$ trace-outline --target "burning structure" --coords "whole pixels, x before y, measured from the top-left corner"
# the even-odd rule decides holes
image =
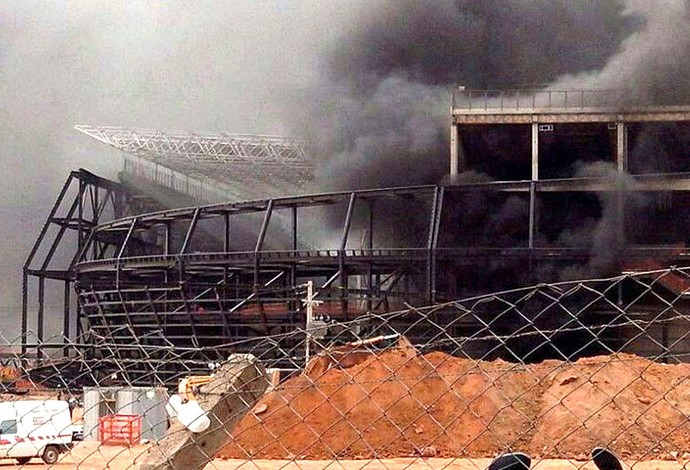
[[[131,355],[133,376],[172,378],[178,371],[160,369],[128,350],[130,345],[173,346],[206,352],[190,356],[182,371],[204,366],[209,360],[227,356],[226,344],[295,331],[305,326],[304,285],[312,280],[322,301],[316,314],[339,323],[368,314],[394,311],[406,305],[421,306],[538,282],[617,273],[623,270],[668,266],[683,262],[690,254],[686,248],[690,212],[686,211],[690,179],[681,144],[690,124],[690,106],[626,106],[614,92],[482,91],[458,90],[453,97],[449,178],[445,184],[292,195],[285,181],[296,191],[309,179],[310,170],[297,147],[276,140],[240,149],[225,137],[212,139],[99,128],[79,128],[85,133],[144,158],[148,167],[128,156],[121,183],[108,182],[86,173],[76,174],[80,190],[66,217],[55,216],[65,190],[48,221],[79,232],[77,249],[68,268],[58,271],[47,268],[55,248],[48,249],[48,259],[38,269],[32,268],[34,249],[25,270],[25,288],[29,276],[39,277],[39,340],[42,329],[45,278],[65,281],[65,331],[70,332],[70,317],[77,326],[76,336],[98,344],[98,337],[121,347],[119,356]],[[266,196],[199,206],[205,192],[188,189],[215,177],[225,184],[240,182]],[[187,207],[152,211],[141,206],[141,194],[154,184],[187,198]],[[665,149],[651,160],[642,150],[650,134],[663,135]],[[275,363],[296,354],[303,337],[287,338],[279,350],[292,351]],[[68,309],[71,282],[76,290],[78,305],[76,317]],[[219,165],[229,162],[244,169],[238,174],[218,171]],[[91,217],[83,215],[88,187],[93,186]],[[685,282],[661,286],[674,296],[685,290]],[[642,223],[649,214],[658,222],[652,227]],[[26,298],[22,330],[27,331]],[[262,188],[252,183],[256,177],[265,183]],[[267,188],[267,180],[281,183]],[[245,155],[256,150],[253,160]]]

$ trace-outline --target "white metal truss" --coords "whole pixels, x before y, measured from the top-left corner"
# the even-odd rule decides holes
[[[162,165],[183,173],[226,183],[240,183],[250,185],[257,183],[284,190],[300,186],[313,179],[314,167],[303,148],[298,141],[282,137],[261,135],[197,134],[166,133],[158,130],[118,127],[77,125],[75,129],[101,142],[128,153]]]

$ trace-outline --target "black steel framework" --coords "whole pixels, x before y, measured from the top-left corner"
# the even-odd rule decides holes
[[[23,356],[30,349],[35,349],[39,359],[43,354],[43,350],[50,347],[61,348],[59,342],[52,341],[52,346],[47,346],[45,337],[46,305],[58,302],[62,304],[62,334],[65,344],[83,335],[78,308],[74,316],[75,303],[72,297],[73,285],[76,278],[73,266],[83,252],[89,233],[102,221],[120,218],[133,213],[149,210],[156,207],[154,202],[134,197],[120,184],[93,174],[83,169],[70,172],[27,258],[23,268],[22,293],[21,340]],[[47,290],[47,281],[55,281],[63,285],[62,289]],[[29,326],[30,317],[36,317],[35,329]],[[93,254],[97,256],[98,245],[90,244]],[[35,341],[29,338],[29,331],[35,333]]]
[[[305,282],[313,281],[322,303],[314,313],[339,323],[367,315],[450,300],[466,294],[457,287],[499,261],[515,272],[535,270],[547,264],[586,263],[591,255],[590,247],[536,247],[525,241],[506,247],[487,239],[482,246],[454,240],[453,215],[462,210],[464,198],[476,192],[522,194],[526,189],[516,181],[509,186],[477,184],[405,187],[323,194],[201,206],[136,215],[97,225],[88,235],[74,268],[80,310],[88,325],[92,344],[119,344],[118,360],[132,363],[132,374],[173,377],[180,372],[205,368],[208,361],[223,359],[231,351],[223,345],[233,343],[232,352],[258,337],[282,336],[281,345],[270,344],[270,350],[294,364],[294,358],[303,355],[304,337],[286,334],[305,328]],[[626,260],[683,260],[690,255],[676,246],[615,246]],[[180,351],[190,351],[183,364],[153,371],[157,350],[164,351],[172,344]],[[615,191],[615,184],[604,178],[585,181],[595,191]],[[318,229],[324,245],[315,249],[302,249],[305,234],[313,241]],[[504,285],[514,285],[515,279],[507,279]],[[643,185],[652,181],[645,177],[639,183]]]
[[[317,310],[317,314],[346,321],[368,311],[382,311],[407,302],[418,304],[433,302],[434,260],[430,255],[437,239],[443,188],[432,186],[415,187],[316,195],[177,209],[127,218],[98,226],[92,231],[75,268],[79,303],[92,331],[111,342],[143,342],[149,345],[173,343],[182,347],[206,347],[263,335],[285,333],[305,323],[301,301],[304,297],[304,285],[309,279],[317,282],[319,299],[325,302]],[[428,211],[424,240],[414,237],[414,242],[402,247],[389,247],[374,233],[377,211],[414,199]],[[313,230],[301,217],[304,210],[342,208],[342,220],[329,230],[339,234],[336,246],[326,249],[306,250],[301,248],[300,225]],[[254,230],[254,241],[234,236],[233,227]],[[276,249],[266,244],[273,222],[278,222],[271,244],[283,242],[287,249]],[[355,225],[364,233],[363,246],[357,247],[351,236]],[[88,248],[101,244],[101,240],[117,240],[101,251]],[[333,217],[324,212],[322,223]],[[280,221],[289,221],[289,227],[281,226]]]

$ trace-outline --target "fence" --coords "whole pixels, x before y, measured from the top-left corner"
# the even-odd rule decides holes
[[[55,468],[217,468],[375,468],[398,469],[424,464],[432,468],[486,468],[493,456],[511,451],[528,453],[535,468],[594,468],[588,457],[595,446],[612,449],[632,468],[679,468],[690,461],[690,364],[689,269],[669,269],[583,281],[546,284],[426,307],[381,314],[365,314],[347,323],[333,322],[325,314],[303,327],[278,335],[252,338],[222,346],[232,354],[227,361],[204,364],[207,372],[179,370],[180,379],[195,372],[177,387],[163,382],[155,372],[137,379],[137,392],[114,396],[113,387],[127,391],[133,380],[128,370],[138,361],[155,360],[155,369],[174,368],[185,356],[216,357],[216,349],[147,346],[145,337],[125,351],[101,337],[84,337],[79,344],[45,343],[43,350],[67,351],[67,357],[23,357],[8,336],[4,342],[0,428],[15,419],[20,425],[0,436],[0,454],[25,462],[19,448],[30,440],[36,460],[55,436],[78,434],[80,428],[36,415],[26,419],[6,410],[31,400],[69,399],[72,416],[141,415],[142,434],[152,437],[130,446],[105,445],[97,440],[60,444],[54,448],[64,452]],[[83,400],[84,386],[101,391],[100,398]],[[163,421],[162,432],[145,434]],[[161,405],[171,416],[161,419]],[[278,355],[283,368],[275,368]]]

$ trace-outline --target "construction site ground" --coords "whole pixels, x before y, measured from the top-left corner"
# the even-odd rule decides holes
[[[299,460],[270,460],[262,459],[252,460],[232,459],[226,460],[217,458],[207,465],[205,470],[265,469],[308,470],[337,469],[352,470],[366,469],[371,470],[399,470],[411,468],[471,470],[485,470],[492,459],[433,458],[429,459],[415,458],[404,458],[373,460]],[[37,458],[24,468],[80,469],[85,470],[123,470],[128,469],[135,470],[146,453],[147,445],[141,445],[130,448],[118,446],[104,446],[94,441],[86,441],[74,448],[70,454],[65,454],[56,465],[48,467]],[[651,460],[647,461],[626,461],[624,467],[639,470],[676,470],[689,467],[690,461],[681,459],[672,461]],[[548,459],[534,462],[532,468],[546,470],[566,470],[571,469],[596,470],[595,466],[589,461]],[[10,460],[0,460],[0,468],[15,468],[16,464]]]
[[[485,470],[492,459],[464,459],[446,458],[442,459],[398,458],[377,460],[327,460],[266,460],[216,459],[207,465],[205,470],[240,470],[257,469],[276,470],[281,469],[298,470],[317,470],[339,468],[347,470],[367,469],[396,470],[411,468],[473,470]],[[94,470],[123,470],[128,469],[135,470],[146,454],[148,445],[141,445],[132,447],[104,446],[94,441],[86,441],[74,448],[69,454],[65,454],[56,465],[47,466],[37,458],[23,468],[30,469],[44,468]],[[624,467],[639,470],[676,470],[689,467],[690,458],[671,461],[654,460],[642,461],[626,461]],[[546,470],[566,470],[570,469],[597,470],[590,461],[546,459],[533,463],[532,468]],[[11,460],[0,460],[0,468],[16,468],[16,464]]]

